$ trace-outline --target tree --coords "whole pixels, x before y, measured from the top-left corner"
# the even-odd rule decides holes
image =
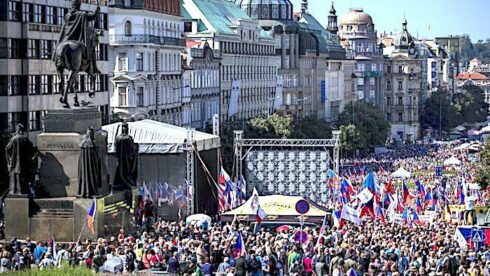
[[[329,124],[322,120],[316,118],[310,117],[302,119],[298,119],[290,115],[284,116],[278,114],[274,114],[269,116],[262,116],[254,117],[246,121],[232,121],[222,122],[220,126],[221,149],[223,166],[227,172],[233,172],[234,152],[233,146],[234,138],[234,130],[244,130],[244,137],[249,138],[287,139],[326,139],[331,137],[331,128]],[[212,126],[208,124],[205,131],[212,134]]]
[[[356,129],[364,142],[356,147],[361,151],[365,152],[368,150],[373,150],[376,145],[381,145],[385,143],[389,133],[390,125],[384,118],[384,116],[380,109],[370,102],[362,101],[353,102],[346,106],[343,112],[339,115],[339,119],[337,123],[340,126],[347,126],[351,124],[355,125]]]
[[[332,130],[331,125],[323,120],[317,118],[312,116],[310,116],[303,119],[296,119],[293,132],[291,134],[290,138],[299,139],[328,139],[332,137]]]
[[[481,188],[482,189],[486,189],[490,184],[490,139],[487,138],[484,147],[480,153],[481,165],[477,173],[477,184],[478,182]]]
[[[424,103],[420,115],[420,120],[422,129],[432,128],[438,131],[440,126],[442,131],[447,131],[454,127],[458,125],[457,116],[457,112],[456,108],[452,105],[449,97],[447,92],[443,91],[435,91]]]
[[[351,124],[347,125],[344,125],[340,126],[340,139],[342,150],[343,150],[348,153],[354,155],[355,153],[357,148],[365,148],[366,146],[366,142],[364,136],[363,138],[355,125]]]
[[[468,123],[472,123],[485,121],[488,112],[488,105],[485,101],[484,92],[480,87],[472,85],[465,85],[462,92],[454,95],[452,102],[458,114],[457,119],[458,117],[457,124]]]

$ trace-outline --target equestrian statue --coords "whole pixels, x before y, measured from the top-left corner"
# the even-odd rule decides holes
[[[58,75],[60,79],[59,90],[62,94],[59,101],[63,103],[65,108],[70,108],[67,93],[70,91],[75,93],[74,100],[74,106],[80,106],[77,95],[78,89],[78,73],[86,72],[90,80],[89,97],[95,97],[95,91],[96,74],[100,73],[96,64],[96,53],[95,49],[98,43],[98,36],[102,35],[101,31],[95,29],[100,16],[100,8],[98,2],[95,12],[81,11],[80,8],[81,4],[80,0],[72,0],[71,4],[71,8],[65,16],[64,21],[55,51],[52,58],[55,64]],[[68,79],[65,87],[64,70],[69,70]]]

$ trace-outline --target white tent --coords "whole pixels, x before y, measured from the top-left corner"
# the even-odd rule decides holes
[[[151,120],[141,120],[143,121],[128,122],[129,129],[129,133],[133,138],[135,142],[139,144],[139,153],[180,153],[184,152],[185,143],[188,134],[186,128],[180,127]],[[193,131],[193,140],[195,143],[198,151],[220,148],[220,138],[217,136],[197,131]],[[113,123],[102,127],[108,134],[108,152],[112,154],[115,150],[113,143],[115,139],[121,132],[121,123]]]
[[[207,221],[208,225],[211,225],[212,220],[210,216],[203,214],[193,214],[195,215],[191,215],[186,218],[186,224],[196,225],[200,226],[203,222]]]
[[[411,173],[402,167],[400,167],[400,168],[391,174],[390,176],[396,178],[409,178],[411,177]]]
[[[470,147],[471,145],[471,143],[464,143],[459,146],[454,148],[454,150],[458,151],[460,150],[464,150]]]
[[[455,157],[453,156],[449,158],[444,161],[444,165],[447,166],[456,165],[460,165],[461,163],[461,161]]]

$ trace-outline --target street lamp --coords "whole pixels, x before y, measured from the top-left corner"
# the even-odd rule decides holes
[[[302,101],[306,101],[308,98],[309,97],[305,97],[303,98],[295,100],[298,102]],[[302,107],[303,114],[302,116],[304,120],[305,114],[305,107],[303,103],[303,109]]]

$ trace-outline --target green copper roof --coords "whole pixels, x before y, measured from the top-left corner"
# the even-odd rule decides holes
[[[181,7],[181,17],[184,19],[192,19],[192,18],[188,12],[182,4]]]
[[[224,0],[192,0],[209,22],[210,22],[211,26],[207,26],[216,30],[216,32],[226,34],[234,34],[234,32],[230,26],[233,25],[238,25],[238,19],[250,19],[247,14],[243,11],[236,5],[232,2]]]

